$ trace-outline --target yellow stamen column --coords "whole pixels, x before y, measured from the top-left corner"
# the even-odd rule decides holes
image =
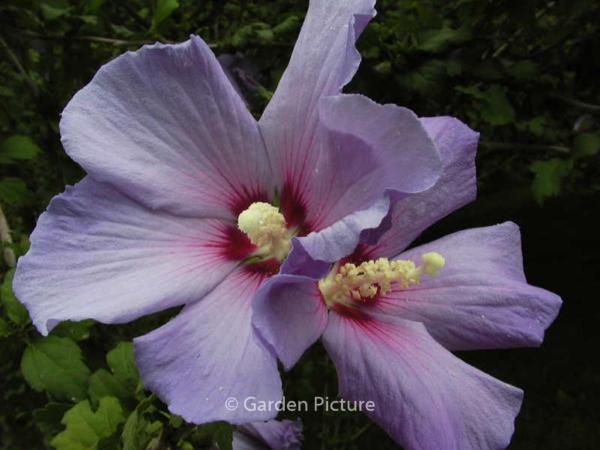
[[[362,263],[358,266],[348,263],[340,267],[336,265],[327,277],[319,281],[318,285],[328,307],[337,302],[349,304],[353,301],[366,301],[378,294],[385,294],[392,291],[392,283],[396,283],[400,289],[406,289],[411,285],[420,284],[420,277],[424,271],[430,276],[435,276],[438,270],[445,266],[445,260],[439,253],[430,252],[422,255],[423,265],[416,267],[413,261],[406,261],[400,260],[390,261],[386,258],[381,258],[375,261],[371,260]]]

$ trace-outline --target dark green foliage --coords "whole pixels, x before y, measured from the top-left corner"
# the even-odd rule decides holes
[[[94,448],[98,448],[101,441],[105,438],[109,438],[116,433],[118,425],[124,421],[123,411],[118,399],[111,397],[103,397],[96,412],[92,411],[89,401],[85,400],[78,403],[64,414],[61,423],[65,425],[66,429],[54,437],[51,442],[52,446],[58,449],[73,450],[84,450]]]
[[[513,212],[532,215],[547,214],[548,208],[575,204],[591,210],[600,188],[600,96],[598,80],[600,76],[600,5],[589,0],[523,1],[501,0],[379,0],[377,16],[366,29],[358,44],[364,62],[346,91],[363,93],[379,102],[407,106],[421,116],[454,115],[482,134],[477,160],[479,193],[485,199],[459,219],[438,229],[445,231],[513,219]],[[148,43],[185,41],[191,33],[199,34],[217,54],[230,53],[242,62],[254,85],[242,87],[252,113],[259,117],[287,64],[308,2],[237,0],[4,0],[0,5],[0,205],[12,231],[10,240],[3,237],[2,248],[20,256],[27,250],[27,237],[50,198],[79,180],[84,172],[66,156],[61,146],[58,125],[60,112],[76,91],[88,83],[100,66],[122,53]],[[16,301],[10,286],[14,269],[2,262],[0,333],[0,449],[175,449],[230,448],[233,428],[224,422],[196,427],[168,413],[167,408],[141,385],[133,360],[131,340],[161,325],[176,313],[175,309],[122,326],[95,325],[92,321],[60,324],[49,337],[41,338],[31,325],[25,308]],[[576,353],[554,335],[549,349],[460,355],[495,376],[527,389],[512,448],[592,449],[598,440],[598,385],[598,366],[592,361],[599,339],[580,330],[591,329],[599,318],[574,301],[580,319],[566,306],[567,319],[558,319],[562,335],[581,346]],[[570,222],[556,222],[553,234],[540,237],[534,249],[540,274],[547,263],[552,274],[536,283],[565,295],[564,285],[548,281],[567,277],[569,285],[582,286],[580,269],[592,278],[593,259],[582,255],[596,236],[591,232],[592,214],[581,217],[585,241]],[[322,410],[282,414],[282,418],[303,419],[306,448],[351,449],[397,447],[383,431],[360,413],[339,413]],[[335,398],[337,391],[335,371],[321,346],[314,346],[291,372],[283,375],[287,400],[312,400],[315,396]],[[551,250],[562,243],[561,260],[553,260]],[[563,229],[576,245],[561,241]],[[525,239],[538,237],[524,228]],[[563,271],[573,263],[576,267],[567,274]],[[478,211],[476,220],[469,217],[470,211]],[[583,344],[589,341],[589,355]]]
[[[5,273],[4,280],[0,288],[0,299],[4,307],[5,314],[8,320],[9,320],[16,325],[20,326],[25,325],[30,322],[28,313],[25,307],[20,303],[18,301],[13,294],[11,286],[14,274],[14,269],[11,269]]]
[[[576,149],[575,138],[586,131],[598,137],[597,115],[600,111],[597,79],[600,69],[592,55],[598,52],[595,30],[600,13],[598,6],[584,1],[568,2],[466,1],[379,2],[376,23],[367,29],[362,44],[365,61],[352,87],[383,101],[405,105],[424,116],[448,114],[459,118],[481,133],[481,145],[478,156],[479,182],[480,192],[497,189],[498,185],[521,185],[532,181],[531,163],[557,157],[566,161]],[[579,176],[582,170],[588,173],[588,164],[597,164],[597,156],[574,161],[573,169],[565,178],[562,188],[571,193],[592,192],[599,189],[597,176]],[[541,192],[533,185],[535,197],[543,201],[550,191]],[[587,114],[593,117],[584,128],[577,126]],[[556,195],[562,187],[558,185],[551,195]]]
[[[25,379],[31,387],[38,391],[44,390],[57,399],[74,401],[86,398],[86,389],[91,372],[81,359],[81,351],[77,344],[67,338],[49,336],[44,338],[40,338],[26,348],[21,361],[21,371]]]

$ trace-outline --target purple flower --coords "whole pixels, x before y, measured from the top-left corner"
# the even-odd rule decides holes
[[[224,419],[235,424],[273,418],[277,411],[253,412],[225,407],[229,396],[240,400],[252,396],[262,401],[278,401],[282,395],[275,357],[254,334],[251,324],[251,299],[263,280],[278,272],[282,262],[301,271],[303,261],[316,257],[332,262],[352,252],[365,230],[376,229],[389,210],[390,200],[423,191],[435,183],[442,168],[439,152],[413,112],[391,105],[379,105],[362,96],[339,94],[357,69],[360,57],[353,43],[374,13],[372,0],[333,1],[315,0],[311,4],[289,65],[271,101],[257,124],[205,43],[198,36],[178,45],[153,45],[119,57],[100,69],[90,84],[77,93],[63,112],[60,128],[65,151],[89,174],[79,183],[53,199],[31,236],[31,251],[19,261],[14,283],[15,294],[28,308],[35,326],[45,335],[60,321],[91,318],[106,323],[122,323],[171,307],[185,305],[177,317],[159,329],[135,340],[135,357],[144,384],[168,404],[171,411],[196,424]],[[298,250],[286,260],[292,237]]]
[[[233,434],[233,450],[262,450],[266,449],[279,450],[299,450],[301,447],[302,431],[302,424],[300,420],[293,421],[289,420],[280,421],[272,420],[267,422],[257,422],[240,425]]]
[[[560,298],[550,292],[528,285],[524,277],[518,227],[511,223],[459,232],[425,245],[405,251],[410,242],[428,226],[455,209],[474,199],[476,192],[474,158],[478,135],[455,118],[421,119],[441,152],[445,168],[440,180],[431,190],[398,201],[392,215],[392,226],[375,245],[359,244],[354,253],[318,275],[314,275],[323,265],[315,263],[312,276],[279,274],[266,281],[253,301],[253,323],[265,340],[270,343],[287,371],[296,363],[306,348],[321,337],[338,373],[340,396],[351,401],[373,401],[376,408],[367,414],[408,450],[453,449],[499,449],[508,446],[522,399],[522,391],[493,378],[464,363],[449,352],[453,350],[485,349],[541,345],[544,331],[556,317],[561,304]]]

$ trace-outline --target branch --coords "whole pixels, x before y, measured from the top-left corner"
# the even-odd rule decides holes
[[[492,150],[513,150],[515,149],[531,151],[550,151],[562,153],[567,153],[567,154],[571,152],[570,148],[558,145],[529,144],[519,143],[504,143],[485,141],[479,142],[482,147],[488,148]]]
[[[72,41],[95,42],[105,44],[110,44],[118,47],[123,46],[134,46],[138,47],[142,45],[156,43],[156,41],[146,40],[136,40],[134,41],[118,39],[108,38],[97,36],[75,36],[55,35],[51,34],[47,35],[38,33],[31,31],[25,31],[26,34],[37,39],[47,40]],[[170,41],[165,41],[162,43],[174,43]]]
[[[556,94],[551,94],[551,97],[558,99],[564,102],[574,106],[593,111],[600,111],[600,106],[592,104],[590,104],[568,97]]]
[[[0,208],[0,242],[3,244],[10,244],[13,242],[12,239],[6,218],[1,207]],[[7,246],[2,251],[3,260],[6,265],[10,268],[14,268],[16,264],[16,258],[13,249]]]
[[[165,44],[176,44],[176,42],[165,39],[155,40],[127,40],[85,35],[81,36],[49,35],[45,35],[30,31],[26,31],[26,34],[38,39],[47,40],[72,41],[93,42],[112,45],[118,47],[128,47],[126,46],[138,47],[144,45],[151,45],[159,42]],[[211,48],[215,48],[219,46],[218,44],[210,43],[206,44]]]
[[[15,67],[24,77],[28,85],[34,96],[37,96],[38,92],[37,86],[35,84],[21,64],[17,57],[11,49],[6,42],[3,37],[0,36],[0,46],[4,47],[10,60]]]

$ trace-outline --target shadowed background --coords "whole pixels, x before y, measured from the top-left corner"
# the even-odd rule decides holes
[[[585,0],[527,1],[489,0],[381,0],[377,5],[378,14],[357,42],[364,62],[345,92],[360,92],[381,103],[395,103],[412,109],[420,116],[449,115],[457,117],[482,134],[477,158],[479,199],[425,232],[418,242],[426,242],[454,231],[512,220],[521,226],[526,274],[530,283],[560,294],[565,305],[541,348],[458,353],[461,358],[492,375],[525,390],[525,399],[510,449],[593,449],[600,440],[600,371],[596,349],[600,346],[598,291],[598,202],[600,198],[600,91],[599,5]],[[106,353],[168,320],[175,311],[143,319],[126,326],[105,326],[89,322],[59,327],[53,335],[74,344],[63,352],[88,367],[76,369],[95,378],[75,377],[73,399],[25,379],[20,367],[23,353],[40,339],[10,292],[11,252],[18,257],[27,250],[27,237],[50,199],[81,178],[83,171],[64,154],[58,132],[59,114],[74,93],[88,82],[100,66],[124,52],[152,42],[182,42],[191,34],[200,34],[227,66],[254,114],[259,117],[286,66],[308,4],[296,1],[88,0],[4,0],[0,6],[0,204],[7,223],[0,222],[3,249],[0,332],[0,449],[50,448],[52,438],[64,429],[63,414],[79,400],[89,399],[94,410],[103,393],[118,396],[124,414],[139,413],[135,439],[127,441],[131,449],[144,449],[158,439],[165,448],[201,448],[227,426],[192,427],[169,415],[163,405],[138,386],[134,376],[119,378]],[[398,448],[379,427],[360,414],[319,411],[281,414],[283,418],[302,418],[306,449]],[[320,343],[312,348],[283,380],[287,400],[312,400],[314,396],[336,398],[336,373]],[[99,448],[121,448],[124,423],[99,438]],[[98,373],[110,369],[115,375],[113,382]],[[54,375],[61,380],[66,372],[59,366]]]

